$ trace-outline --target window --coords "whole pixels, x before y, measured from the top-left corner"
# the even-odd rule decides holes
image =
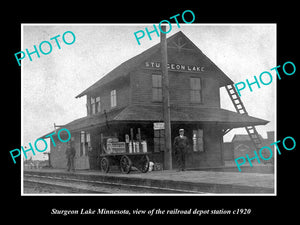
[[[155,101],[162,101],[162,77],[161,75],[153,74],[152,77],[152,100]]]
[[[85,151],[85,132],[83,131],[81,132],[80,143],[80,156],[83,156]]]
[[[91,97],[91,114],[95,114],[101,112],[101,108],[100,97]],[[89,108],[88,109],[89,111]]]
[[[100,97],[96,97],[96,101],[95,105],[96,111],[97,113],[101,112],[101,106]]]
[[[96,113],[96,109],[95,98],[91,97],[91,102],[92,114],[95,114]]]
[[[91,147],[90,133],[85,133],[86,135],[85,150],[85,156],[88,156],[88,151],[90,146]]]
[[[193,151],[198,152],[202,152],[204,151],[203,144],[203,130],[201,129],[196,129],[198,130],[193,130]]]
[[[201,82],[200,78],[190,78],[190,90],[191,102],[196,103],[201,103]]]
[[[80,156],[87,156],[88,154],[88,149],[91,145],[90,136],[90,134],[84,131],[81,131],[80,142]]]
[[[116,107],[117,103],[116,100],[116,90],[112,90],[111,93],[111,108]]]

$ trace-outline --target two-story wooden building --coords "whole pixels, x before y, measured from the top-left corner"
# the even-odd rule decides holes
[[[122,142],[128,141],[128,136],[136,141],[139,129],[141,137],[147,147],[147,151],[151,152],[150,157],[151,161],[163,163],[164,139],[164,130],[153,127],[163,120],[161,63],[160,44],[158,44],[121,64],[85,90],[76,96],[75,98],[86,97],[87,116],[78,119],[64,125],[64,127],[70,130],[76,149],[76,160],[75,165],[77,169],[99,169],[97,158],[103,149],[103,137],[113,137]],[[224,130],[253,125],[266,125],[268,121],[226,110],[220,108],[220,88],[226,85],[233,84],[232,80],[227,76],[196,46],[181,31],[167,38],[171,125],[172,141],[178,134],[179,128],[185,128],[185,135],[189,138],[191,146],[186,158],[186,167],[212,167],[224,165],[224,153],[222,149]],[[51,143],[51,163],[54,168],[66,168],[65,150],[66,144],[57,142],[60,146],[54,147]],[[177,167],[173,156],[173,167]],[[133,137],[130,132],[130,128],[133,128]]]

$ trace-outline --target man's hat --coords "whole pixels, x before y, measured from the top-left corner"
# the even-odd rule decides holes
[[[179,129],[179,132],[184,131],[184,129]]]

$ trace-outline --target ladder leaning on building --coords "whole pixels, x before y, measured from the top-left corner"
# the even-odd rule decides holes
[[[233,84],[229,84],[231,85],[226,85],[225,87],[236,110],[239,114],[246,115],[248,115],[248,113],[237,92]],[[256,149],[259,150],[262,146],[262,142],[259,137],[259,135],[255,127],[256,126],[246,126],[245,128],[248,134]],[[229,130],[226,132],[227,133]]]

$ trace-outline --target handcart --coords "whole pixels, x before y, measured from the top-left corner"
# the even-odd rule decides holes
[[[143,173],[148,172],[150,163],[149,156],[150,152],[146,152],[145,148],[139,143],[140,148],[138,150],[137,142],[135,147],[132,142],[127,144],[124,142],[119,142],[113,138],[104,138],[104,143],[107,144],[102,146],[102,154],[99,155],[100,163],[100,167],[103,172],[108,173],[111,166],[116,166],[116,165],[120,168],[121,172],[127,174],[131,171],[132,167],[136,168]]]
[[[128,174],[131,170],[132,166],[136,167],[137,169],[143,173],[144,173],[148,172],[149,168],[149,159],[148,154],[150,153],[112,153],[108,154],[101,154],[100,157],[100,166],[102,171],[106,173],[108,173],[110,169],[110,167],[114,165],[118,165],[122,173]]]

